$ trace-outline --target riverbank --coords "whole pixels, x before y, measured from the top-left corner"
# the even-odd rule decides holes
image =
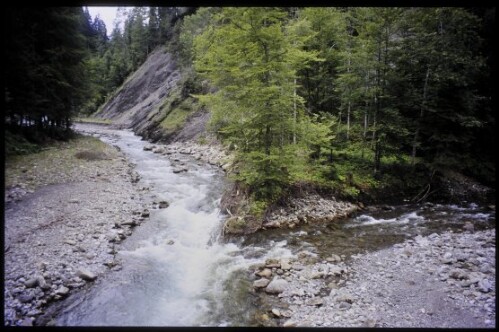
[[[268,261],[265,265],[255,269],[254,290],[266,296],[267,312],[262,314],[261,323],[266,326],[347,327],[415,327],[438,328],[495,328],[496,311],[495,246],[497,233],[492,229],[474,232],[470,230],[458,233],[448,232],[415,238],[382,250],[354,256],[348,260],[333,253],[325,261],[320,261],[312,254],[303,252],[294,259]]]
[[[148,191],[140,186],[140,179],[123,154],[115,148],[105,144],[96,138],[81,136],[68,142],[59,142],[39,153],[11,158],[6,161],[5,226],[4,260],[5,264],[4,287],[4,324],[30,326],[41,316],[48,305],[65,297],[97,279],[108,270],[120,268],[119,262],[115,260],[115,254],[120,242],[132,233],[133,229],[148,217],[148,210],[142,194]]]

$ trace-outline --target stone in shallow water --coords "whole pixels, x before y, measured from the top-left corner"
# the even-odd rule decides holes
[[[261,271],[256,273],[256,275],[257,275],[264,278],[270,278],[272,275],[272,271],[270,269],[266,268]]]
[[[291,264],[289,263],[289,259],[281,259],[281,261],[280,266],[282,270],[290,270],[291,268]]]
[[[341,257],[335,254],[332,254],[330,257],[326,258],[326,261],[334,263],[335,262],[341,262]]]
[[[263,288],[267,286],[270,282],[271,281],[265,278],[261,278],[261,279],[254,281],[253,286],[255,288]]]

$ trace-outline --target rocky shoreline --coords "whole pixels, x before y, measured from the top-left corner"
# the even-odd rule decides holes
[[[25,326],[38,325],[36,319],[42,316],[49,305],[92,282],[108,270],[120,269],[119,263],[114,257],[120,242],[130,235],[134,228],[148,217],[147,203],[142,199],[148,188],[140,188],[138,175],[122,153],[109,145],[103,149],[104,159],[82,161],[75,158],[60,175],[55,184],[41,185],[33,189],[21,191],[22,185],[6,188],[4,260],[5,264],[4,285],[4,324],[8,326],[17,325]],[[37,170],[35,165],[26,164],[27,172],[32,173],[33,177],[42,178],[51,170]],[[65,150],[58,150],[47,158],[60,161],[56,157]]]
[[[495,288],[495,229],[473,233],[469,231],[461,233],[446,232],[440,235],[435,233],[425,237],[420,236],[380,251],[355,255],[350,260],[333,254],[322,262],[312,252],[301,252],[294,258],[268,260],[265,264],[255,267],[253,286],[256,292],[266,297],[267,308],[260,318],[262,324],[267,326],[348,327],[374,327],[495,328]]]
[[[292,198],[286,207],[277,209],[271,212],[262,225],[262,229],[273,228],[281,228],[285,227],[291,229],[301,224],[305,224],[315,222],[331,222],[338,219],[347,217],[361,208],[357,205],[349,202],[336,200],[334,197],[325,198],[315,194],[311,194],[306,197],[298,198]]]
[[[239,234],[248,231],[252,232],[259,229],[263,230],[273,228],[293,228],[301,224],[305,224],[313,222],[329,222],[346,217],[359,210],[360,206],[352,203],[335,199],[335,197],[323,197],[316,194],[310,194],[305,197],[292,197],[286,207],[277,208],[270,212],[268,216],[263,220],[255,223],[245,222],[248,224],[256,224],[256,227],[247,227],[242,231],[232,225],[243,222],[242,217],[229,218],[224,228],[227,234]],[[145,146],[144,150],[168,156],[174,168],[173,173],[187,172],[188,170],[181,161],[179,155],[190,155],[197,160],[220,167],[227,173],[231,172],[233,164],[233,156],[228,152],[219,144],[215,143],[207,145],[198,144],[191,141],[185,142],[177,142],[166,145],[152,144]]]
[[[252,267],[253,291],[264,299],[266,304],[259,320],[260,324],[266,326],[397,327],[495,327],[495,230],[477,231],[466,227],[463,233],[448,232],[416,238],[379,251],[347,257],[333,253],[323,261],[312,251],[302,251],[292,258],[267,260],[264,264]],[[140,185],[140,177],[118,149],[106,145],[103,159],[81,161],[60,177],[58,183],[33,188],[19,184],[6,188],[5,235],[4,325],[51,325],[44,314],[48,306],[93,282],[108,271],[122,269],[115,255],[122,241],[149,216],[149,209],[168,207],[168,202],[155,202],[148,195],[148,188]],[[263,224],[263,228],[287,227],[292,228],[311,222],[329,221],[345,216],[361,208],[357,205],[309,194],[306,198],[292,198],[288,207],[274,210]],[[231,160],[229,155],[218,145],[201,145],[189,142],[166,145],[148,145],[143,149],[167,155],[178,172],[188,171],[179,155],[188,154],[201,162],[207,162],[230,171]],[[26,165],[26,174],[36,174],[34,165]]]

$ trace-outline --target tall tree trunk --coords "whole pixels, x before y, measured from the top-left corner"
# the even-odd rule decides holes
[[[296,135],[297,117],[297,113],[296,94],[296,85],[297,81],[295,77],[294,79],[294,83],[293,100],[293,144],[296,144]]]
[[[350,116],[351,106],[351,102],[349,101],[348,100],[347,117],[347,129],[346,136],[347,142],[349,139],[350,123]]]
[[[412,168],[413,167],[415,166],[415,160],[416,156],[419,137],[419,134],[421,126],[421,122],[424,115],[424,110],[426,106],[427,94],[428,84],[430,72],[430,66],[427,67],[426,75],[423,88],[423,99],[420,108],[420,112],[418,120],[416,129],[414,133],[412,148],[411,161]]]

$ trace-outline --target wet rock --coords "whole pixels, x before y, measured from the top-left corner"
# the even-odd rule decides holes
[[[332,254],[330,257],[326,258],[326,261],[334,263],[339,262],[337,263],[341,262],[341,260],[340,256],[336,255],[337,254]]]
[[[256,288],[265,288],[268,284],[269,286],[270,280],[265,278],[261,278],[253,282],[253,287]]]
[[[265,263],[265,266],[268,268],[280,268],[281,266],[281,264],[279,260],[275,259],[267,259]]]
[[[265,290],[267,293],[274,294],[278,294],[283,292],[287,289],[288,285],[288,283],[286,280],[282,279],[274,278],[268,285]]]
[[[291,269],[291,265],[289,261],[289,259],[281,259],[280,266],[281,269],[284,270],[289,270]]]
[[[155,146],[151,145],[147,145],[143,147],[143,150],[146,151],[152,151]]]
[[[333,265],[331,266],[329,266],[329,274],[332,275],[339,276],[345,271],[341,267]]]
[[[122,222],[120,226],[122,225],[123,226],[136,226],[136,221],[132,219],[133,220],[127,220]]]
[[[81,269],[77,270],[76,275],[82,279],[88,281],[92,281],[96,279],[97,277],[95,274],[88,270],[83,268],[79,268]]]
[[[148,209],[146,209],[141,213],[141,217],[146,218],[150,216],[150,213]]]
[[[293,264],[291,268],[294,270],[299,271],[303,270],[304,268],[304,266],[300,264]]]
[[[161,209],[167,208],[169,205],[170,204],[166,201],[160,201],[159,204],[158,208],[159,207]]]
[[[279,309],[274,308],[274,309],[271,310],[271,313],[276,317],[281,317],[281,313]]]
[[[260,271],[255,274],[261,277],[269,279],[272,275],[272,271],[270,269],[266,268],[261,271]]]
[[[165,153],[165,149],[162,147],[158,147],[154,149],[153,152],[153,153],[158,154],[163,154]]]

